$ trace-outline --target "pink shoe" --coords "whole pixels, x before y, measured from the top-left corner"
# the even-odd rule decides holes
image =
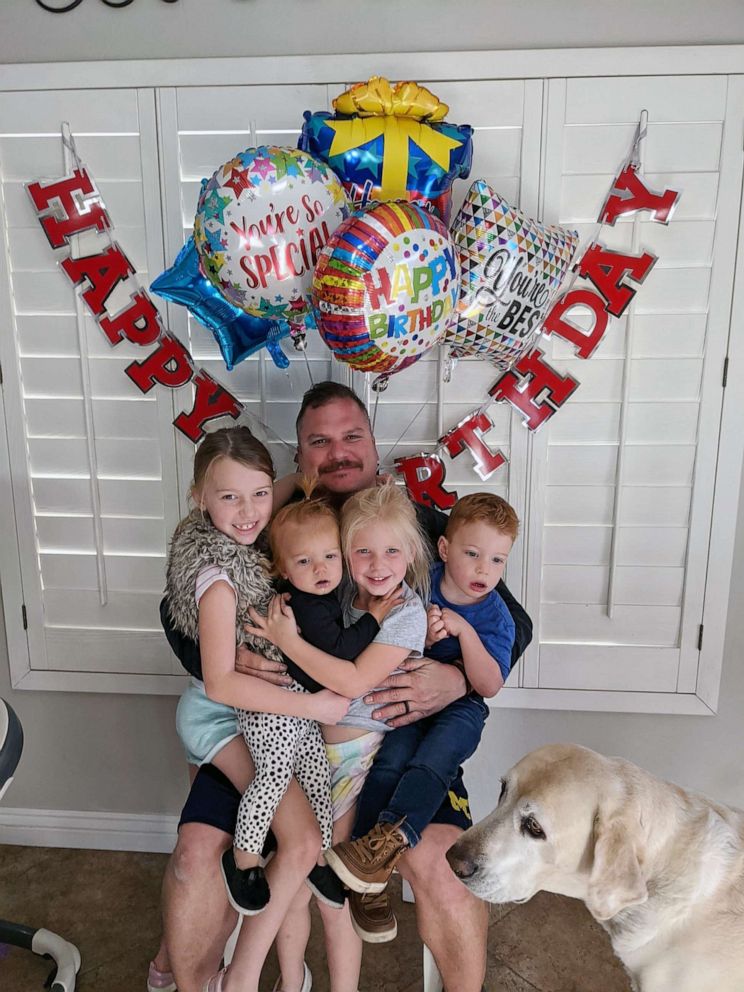
[[[223,992],[223,980],[227,972],[227,968],[222,968],[217,974],[212,977],[204,987],[203,992]]]
[[[177,988],[172,972],[168,971],[161,972],[156,967],[152,960],[149,965],[147,980],[147,992],[176,992]]]
[[[304,971],[301,992],[311,992],[312,986],[312,976],[307,964],[303,962]],[[281,974],[277,979],[272,991],[273,992],[281,992],[280,988]],[[219,990],[210,990],[210,992],[219,992]]]

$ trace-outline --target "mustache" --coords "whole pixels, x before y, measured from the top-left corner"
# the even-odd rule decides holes
[[[362,462],[357,460],[347,458],[330,462],[319,469],[319,475],[330,474],[343,469],[362,469]]]

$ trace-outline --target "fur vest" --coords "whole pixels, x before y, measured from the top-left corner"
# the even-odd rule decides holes
[[[243,624],[249,621],[248,606],[265,615],[268,603],[274,592],[268,571],[269,562],[254,546],[239,544],[215,528],[209,519],[198,510],[194,510],[179,523],[172,537],[167,566],[166,592],[170,618],[175,629],[193,640],[198,640],[198,608],[195,597],[196,579],[200,571],[207,566],[214,565],[224,570],[233,582],[237,594],[236,643],[242,644],[270,659],[280,661],[284,659],[279,649],[266,640],[246,633]]]

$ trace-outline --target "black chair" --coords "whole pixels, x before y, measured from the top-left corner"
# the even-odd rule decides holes
[[[51,992],[74,992],[76,977],[81,961],[77,947],[59,936],[43,928],[37,929],[0,919],[0,943],[20,947],[54,961],[54,967],[47,986]],[[0,697],[0,800],[11,783],[23,749],[23,731],[19,720],[11,706]]]

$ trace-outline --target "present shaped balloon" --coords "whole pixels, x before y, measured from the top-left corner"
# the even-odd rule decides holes
[[[451,209],[451,191],[454,180],[469,176],[472,158],[472,128],[466,125],[455,125],[443,121],[449,108],[427,89],[412,82],[401,82],[393,86],[385,78],[373,77],[367,82],[355,85],[333,101],[336,114],[307,112],[298,147],[328,163],[340,179],[352,203],[359,207],[392,200],[408,200],[432,210],[447,224]]]

